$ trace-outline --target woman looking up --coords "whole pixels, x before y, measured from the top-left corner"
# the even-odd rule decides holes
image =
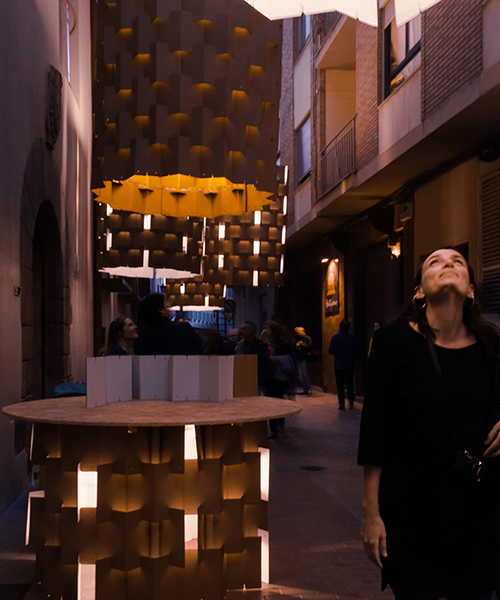
[[[441,598],[467,600],[488,600],[500,583],[500,463],[500,413],[496,383],[498,335],[493,326],[482,320],[474,297],[475,287],[474,274],[464,257],[454,249],[442,248],[430,253],[418,270],[413,301],[397,320],[375,333],[368,369],[368,382],[362,416],[358,462],[364,466],[364,487],[362,537],[368,557],[382,569],[382,586],[390,585],[397,600],[437,600]]]
[[[124,316],[120,316],[111,322],[108,332],[108,340],[104,355],[130,355],[134,354],[133,342],[138,337],[137,328],[136,326],[130,318]]]

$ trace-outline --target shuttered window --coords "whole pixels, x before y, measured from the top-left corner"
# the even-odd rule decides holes
[[[482,286],[481,300],[486,310],[491,313],[500,313],[500,170],[484,178],[481,183],[482,193]]]

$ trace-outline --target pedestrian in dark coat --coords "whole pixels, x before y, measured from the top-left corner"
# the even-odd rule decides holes
[[[350,321],[343,319],[340,324],[340,331],[331,338],[328,350],[329,354],[335,355],[334,366],[339,404],[339,410],[345,410],[345,387],[347,387],[348,399],[351,410],[353,407],[355,397],[354,392],[354,375],[356,352],[356,340],[355,336],[349,333]]]

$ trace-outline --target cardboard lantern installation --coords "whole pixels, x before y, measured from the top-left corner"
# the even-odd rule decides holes
[[[380,0],[244,0],[269,19],[279,19],[297,17],[303,14],[313,14],[337,11],[372,26],[377,26]],[[441,1],[439,0],[395,0],[395,13],[398,26],[414,18],[422,11]]]

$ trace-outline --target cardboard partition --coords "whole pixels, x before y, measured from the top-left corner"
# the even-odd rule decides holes
[[[107,403],[128,401],[132,399],[132,356],[107,356],[105,357],[93,357],[87,358],[87,408],[105,405]]]
[[[199,356],[200,363],[199,367],[200,371],[200,400],[204,401],[223,402],[233,397],[234,363],[234,356]]]
[[[171,397],[173,401],[199,400],[200,396],[200,356],[176,356],[171,356],[171,374],[172,388]]]
[[[152,356],[133,356],[133,399],[171,399],[171,384],[172,369],[170,364],[173,356],[165,355],[156,355]]]
[[[258,359],[257,355],[236,355],[233,357],[234,361],[234,384],[233,397],[258,396]]]

